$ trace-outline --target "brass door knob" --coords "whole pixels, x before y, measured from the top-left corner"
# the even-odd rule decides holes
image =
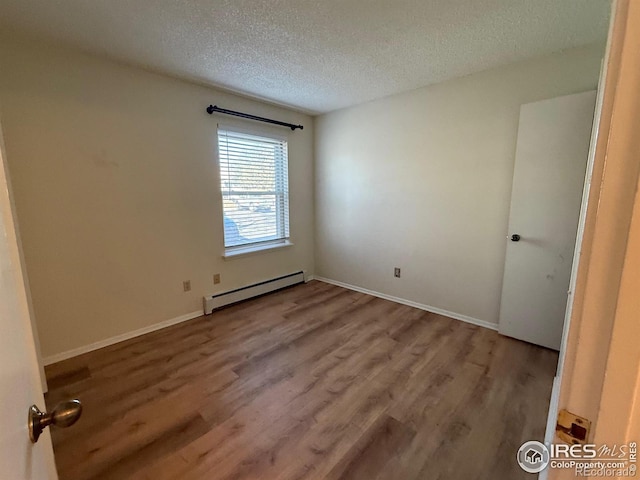
[[[50,425],[54,425],[58,427],[65,428],[75,424],[80,417],[82,412],[82,405],[79,400],[76,399],[58,404],[51,412],[41,412],[36,405],[32,405],[29,409],[28,416],[28,426],[30,438],[32,443],[36,443],[44,429]]]

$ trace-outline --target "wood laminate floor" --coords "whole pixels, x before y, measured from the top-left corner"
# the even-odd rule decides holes
[[[525,440],[542,439],[557,353],[501,336],[496,332],[324,283],[313,281],[218,311],[202,317],[47,367],[47,407],[70,398],[80,398],[85,406],[82,418],[73,428],[52,430],[60,480],[101,479],[208,479],[334,479],[389,479],[512,480],[530,478],[514,462],[517,449]]]

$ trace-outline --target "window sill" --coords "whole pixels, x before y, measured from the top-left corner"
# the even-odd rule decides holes
[[[225,259],[231,259],[270,251],[287,247],[293,246],[293,243],[289,241],[283,242],[270,244],[249,246],[242,248],[235,248],[230,250],[226,250],[222,256]]]

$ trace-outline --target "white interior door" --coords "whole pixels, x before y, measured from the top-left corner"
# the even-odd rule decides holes
[[[44,400],[38,362],[32,329],[10,195],[5,154],[0,129],[0,404],[3,414],[0,424],[0,478],[18,480],[57,480],[50,434],[46,430],[35,445],[31,443],[27,426],[28,409],[34,403],[44,411]]]
[[[596,91],[590,91],[522,105],[520,113],[508,235],[499,324],[499,333],[559,351],[560,347],[575,243],[596,98]]]

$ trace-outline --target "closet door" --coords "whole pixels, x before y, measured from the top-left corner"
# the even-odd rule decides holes
[[[499,324],[499,333],[559,351],[560,346],[581,202],[595,105],[596,91],[591,91],[521,105],[517,142],[513,183]]]

